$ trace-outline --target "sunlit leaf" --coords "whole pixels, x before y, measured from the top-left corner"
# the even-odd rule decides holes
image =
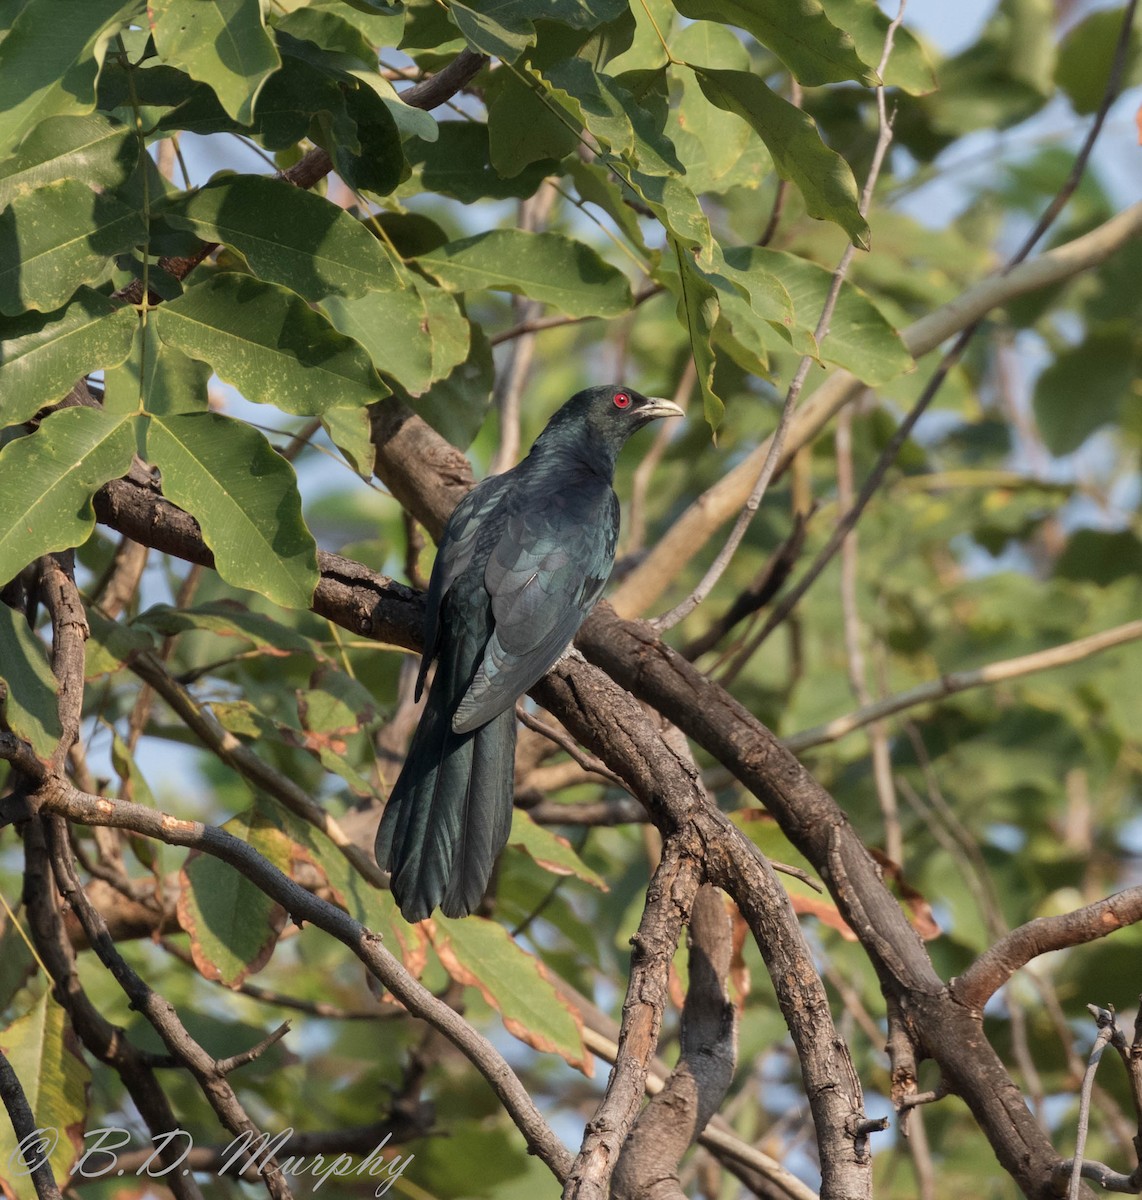
[[[131,421],[96,408],[76,407],[54,413],[31,435],[18,438],[0,449],[0,575],[9,580],[37,556],[82,545],[96,523],[91,498],[102,484],[127,473],[136,449],[136,436]]]
[[[365,352],[357,343],[337,332],[325,317],[308,307],[297,293],[244,275],[223,273],[187,290],[181,298],[162,305],[154,315],[161,338],[194,358],[208,361],[221,378],[235,385],[249,401],[273,404],[287,412],[310,415],[338,405],[367,404],[388,394]]]

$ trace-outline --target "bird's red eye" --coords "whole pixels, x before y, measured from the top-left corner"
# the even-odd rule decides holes
[[[616,392],[613,398],[613,402],[616,407],[622,409],[626,409],[631,404],[631,397],[627,392]]]

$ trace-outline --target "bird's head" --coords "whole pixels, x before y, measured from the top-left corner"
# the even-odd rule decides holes
[[[602,385],[583,390],[572,397],[552,418],[544,434],[552,433],[562,440],[569,436],[577,436],[607,449],[614,457],[633,433],[654,419],[684,415],[684,410],[670,400],[646,396],[631,388],[621,385]]]

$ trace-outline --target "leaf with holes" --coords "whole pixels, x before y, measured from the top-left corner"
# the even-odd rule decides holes
[[[362,346],[335,330],[324,316],[310,308],[299,295],[282,287],[235,273],[221,273],[186,291],[183,296],[162,305],[154,315],[161,339],[194,358],[209,362],[219,376],[236,387],[251,401],[276,405],[284,411],[300,415],[318,415],[331,407],[368,404],[389,395]]]

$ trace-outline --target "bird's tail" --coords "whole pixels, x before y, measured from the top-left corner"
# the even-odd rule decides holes
[[[468,915],[481,901],[496,859],[510,832],[514,772],[515,716],[512,708],[474,731],[458,734],[451,729],[450,706],[436,689],[446,690],[438,674],[400,775],[391,793],[378,831],[375,850],[378,863],[391,872],[391,889],[403,916],[412,923],[426,918],[438,904],[447,917]]]

